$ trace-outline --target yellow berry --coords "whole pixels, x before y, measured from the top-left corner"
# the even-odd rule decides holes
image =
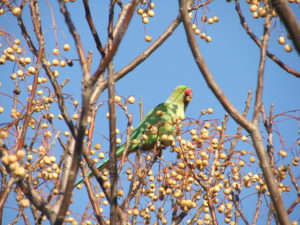
[[[156,6],[155,5],[152,1],[149,5],[149,8],[152,9]]]
[[[65,67],[66,66],[66,62],[67,61],[63,60],[59,62],[59,64],[61,67]]]
[[[117,195],[119,196],[123,196],[124,194],[123,189],[122,191],[121,189],[117,191]]]
[[[282,157],[286,157],[287,156],[287,152],[283,150],[280,150],[278,154],[282,156]]]
[[[32,63],[31,62],[31,58],[30,57],[26,57],[25,59],[25,63],[28,64]]]
[[[200,30],[199,29],[195,29],[194,32],[197,36],[198,35],[200,34]]]
[[[23,159],[25,155],[25,152],[22,150],[18,150],[16,153],[17,158],[19,159]]]
[[[245,136],[243,136],[242,135],[241,140],[245,142],[246,140],[247,142],[247,137]]]
[[[147,13],[149,17],[154,17],[155,16],[155,12],[153,10],[149,10]]]
[[[21,177],[25,176],[25,169],[23,167],[17,166],[14,171],[14,173],[16,176],[20,176]]]
[[[99,159],[103,159],[105,156],[106,155],[102,152],[101,151],[98,155]]]
[[[133,96],[131,96],[127,99],[128,103],[133,104],[135,103],[135,97]]]
[[[150,35],[146,35],[145,38],[146,43],[147,42],[151,42],[152,41],[152,37]]]
[[[115,103],[120,103],[121,101],[121,97],[119,96],[115,96],[114,99]]]
[[[138,14],[141,15],[145,12],[144,11],[142,8],[139,8],[137,11]]]
[[[256,161],[255,157],[251,156],[249,160],[250,160],[251,163],[254,163]]]
[[[16,155],[9,155],[8,158],[8,162],[11,164],[17,161],[17,159]]]
[[[133,215],[138,216],[139,215],[139,211],[138,208],[134,208],[132,211]]]
[[[70,49],[71,48],[69,44],[64,44],[63,48],[65,51],[69,51]]]
[[[59,72],[57,70],[53,70],[53,75],[56,79],[59,75]]]
[[[201,39],[205,39],[207,35],[204,33],[200,33],[200,37]]]
[[[25,74],[24,73],[22,70],[18,70],[17,73],[18,76],[21,77]]]
[[[142,21],[144,24],[148,24],[149,22],[149,18],[148,17],[144,17]]]
[[[252,4],[249,9],[250,9],[251,12],[253,12],[257,11],[258,8],[257,5]]]
[[[52,52],[53,52],[54,55],[59,55],[60,54],[58,49],[56,48],[54,48]]]
[[[4,130],[0,131],[0,138],[4,138],[3,139],[8,137],[8,132]]]
[[[285,44],[285,40],[284,36],[280,36],[279,38],[278,36],[278,43],[281,44]]]
[[[207,20],[208,24],[213,24],[214,22],[213,18],[210,18]]]
[[[42,90],[38,90],[37,93],[37,95],[43,95],[43,91]]]
[[[27,208],[28,207],[30,203],[28,199],[22,199],[19,203],[20,206],[24,208]]]
[[[245,165],[244,161],[239,161],[239,166],[243,167]]]
[[[206,42],[208,43],[212,41],[212,38],[210,36],[206,36],[205,39]]]
[[[73,103],[74,106],[78,106],[79,104],[80,103],[76,100],[74,100]]]
[[[287,52],[291,52],[293,50],[291,45],[287,44],[284,46],[285,51]]]
[[[213,16],[213,21],[215,22],[219,22],[219,20],[218,16]]]
[[[103,186],[105,189],[110,188],[111,185],[110,182],[106,181],[107,182],[104,182]]]
[[[12,11],[13,15],[18,16],[22,15],[21,14],[21,8],[17,7],[15,7]]]
[[[101,149],[101,145],[97,143],[97,144],[94,145],[94,147],[96,150],[100,150]]]
[[[53,59],[52,62],[53,67],[54,66],[58,66],[59,64],[59,60],[57,59]]]
[[[208,114],[212,114],[213,113],[213,109],[212,108],[208,108],[207,111]]]
[[[36,68],[31,66],[28,68],[28,73],[31,74],[35,74],[36,70]]]
[[[27,160],[29,160],[29,161],[33,159],[33,156],[29,154],[28,156],[27,154]]]
[[[23,52],[22,48],[19,48],[15,51],[19,54],[21,54]]]

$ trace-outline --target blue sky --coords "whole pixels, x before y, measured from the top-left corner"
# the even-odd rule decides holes
[[[116,94],[127,97],[133,95],[138,100],[143,99],[145,113],[160,103],[165,101],[175,87],[181,84],[190,86],[193,91],[193,99],[186,113],[186,117],[198,119],[201,109],[213,108],[215,113],[207,118],[214,118],[223,119],[225,111],[207,86],[195,63],[188,45],[182,23],[170,38],[144,62],[116,84]],[[209,44],[199,38],[199,46],[213,75],[225,94],[239,110],[243,110],[248,90],[255,92],[259,58],[259,49],[242,28],[234,8],[234,2],[214,1],[206,9],[207,17],[218,16],[220,21],[212,25],[205,24],[206,33],[212,37],[213,41]],[[165,0],[163,1],[154,1],[156,15],[147,25],[143,25],[140,18],[136,13],[114,59],[115,70],[117,71],[125,66],[151,44],[144,41],[145,32],[150,34],[155,40],[175,18],[178,13],[178,1]],[[268,57],[266,65],[265,82],[263,101],[267,111],[273,103],[275,114],[300,108],[299,100],[300,92],[298,79],[284,71]],[[93,57],[92,72],[97,67],[100,57],[96,49],[85,20],[81,0],[73,4],[67,4],[82,40],[86,55],[88,50],[93,50]],[[299,56],[296,52],[286,53],[281,45],[276,42],[277,38],[282,32],[287,36],[283,27],[278,20],[271,32],[270,44],[268,49],[288,65],[295,69],[300,70]],[[82,73],[76,61],[73,67],[62,70],[58,79],[61,83],[67,76],[72,79],[63,90],[80,102],[81,79]],[[58,43],[60,47],[67,42],[71,44],[72,50],[68,53],[63,53],[69,58],[77,58],[73,41],[58,10],[56,0],[51,2],[55,15],[58,39]],[[51,52],[55,45],[55,36],[51,24],[49,6],[43,1],[41,8],[47,52],[50,59],[54,58]],[[106,40],[107,8],[108,0],[96,7],[92,7],[92,13],[101,39],[104,44]],[[299,124],[295,121],[281,123],[279,126],[288,145],[293,145],[299,137]],[[0,17],[1,23],[0,28],[15,34],[17,38],[23,40],[15,18],[8,12]],[[10,64],[0,67],[1,74],[0,79],[1,84],[0,92],[12,93],[13,82],[8,78],[14,67]],[[262,19],[256,20],[251,17],[247,4],[242,1],[241,6],[248,23],[258,37],[262,35]],[[97,123],[99,126],[96,134],[107,135],[108,121],[103,119],[107,110],[106,106],[100,110]],[[6,123],[12,101],[0,93],[0,106],[4,105],[7,109],[0,117],[0,124]],[[139,112],[137,103],[129,108],[134,117],[134,125],[138,125]],[[125,130],[124,116],[120,116],[117,121],[119,130]],[[228,132],[233,134],[238,126],[230,120]],[[28,7],[25,7],[24,20],[30,29]],[[199,8],[198,17],[199,26],[203,10]],[[21,91],[31,81],[27,81],[20,85]],[[107,93],[100,97],[100,101],[107,101]],[[90,1],[90,5],[99,4],[98,1]],[[8,216],[3,222],[10,221],[13,217]],[[70,115],[74,112],[69,102]],[[294,213],[291,218],[300,219]],[[252,109],[247,117],[252,118]],[[66,128],[62,125],[58,125],[61,130]],[[299,19],[299,9],[295,10]],[[74,204],[76,208],[81,206]],[[0,43],[4,43],[3,38]]]

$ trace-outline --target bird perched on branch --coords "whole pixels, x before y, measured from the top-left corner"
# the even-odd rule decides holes
[[[142,151],[146,151],[150,150],[157,144],[164,144],[164,142],[172,142],[172,136],[174,142],[174,137],[176,134],[176,130],[178,127],[178,121],[185,119],[185,111],[189,103],[192,99],[192,90],[186,86],[180,85],[174,89],[172,93],[166,102],[162,103],[157,106],[146,115],[135,130],[131,133],[130,138],[130,144],[128,145],[125,143],[118,148],[116,152],[116,157],[119,158],[122,156],[127,146],[126,156],[133,152],[135,152],[139,149]],[[109,158],[100,163],[97,167],[100,171],[105,168],[109,165]],[[75,186],[79,185],[83,180],[83,177],[75,183]],[[89,178],[94,175],[90,172]]]

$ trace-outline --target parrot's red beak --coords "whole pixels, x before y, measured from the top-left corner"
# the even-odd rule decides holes
[[[189,102],[192,100],[192,90],[190,89],[186,89],[188,90],[185,90],[184,94],[185,94],[184,98],[184,102],[188,103]]]

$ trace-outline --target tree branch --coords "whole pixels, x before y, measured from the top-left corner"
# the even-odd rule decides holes
[[[236,122],[245,128],[250,134],[257,154],[260,162],[260,168],[262,169],[264,177],[274,205],[279,220],[281,224],[290,224],[289,218],[287,212],[284,207],[280,192],[279,192],[275,178],[271,168],[269,159],[266,152],[258,126],[252,123],[245,118],[237,110],[226,97],[215,81],[206,64],[198,46],[189,20],[186,0],[179,0],[180,10],[183,20],[184,26],[186,33],[188,42],[198,67],[206,81],[206,82],[209,87],[213,92],[222,105],[226,110],[233,118]]]
[[[123,6],[119,19],[118,23],[120,23],[119,29],[115,36],[114,37],[112,45],[107,52],[106,56],[102,59],[98,68],[90,79],[89,82],[89,86],[93,86],[100,76],[105,70],[108,65],[111,61],[115,54],[121,42],[129,24],[132,18],[134,12],[136,8],[139,3],[139,0],[132,0],[132,2],[127,4]]]
[[[287,30],[290,35],[294,45],[299,55],[300,55],[300,25],[297,19],[297,18],[289,6],[287,1],[285,0],[271,0],[271,3],[272,5],[275,9],[279,16],[281,20],[284,24]]]
[[[116,123],[115,102],[114,100],[115,94],[113,76],[113,65],[111,61],[108,66],[108,86],[109,108],[109,129],[110,137],[109,135],[110,143],[109,163],[110,181],[111,185],[110,204],[110,222],[113,224],[117,224],[117,208],[118,204],[117,199],[118,175],[117,168],[116,145]]]
[[[84,0],[83,3],[84,6],[86,19],[90,28],[92,34],[98,50],[102,57],[105,57],[105,51],[103,47],[100,39],[94,24],[91,14],[89,4],[89,0]]]
[[[255,35],[246,22],[245,17],[244,17],[240,7],[239,0],[235,0],[235,8],[237,12],[242,26],[250,37],[260,49],[261,47],[261,43],[256,35]],[[267,56],[280,66],[282,68],[289,73],[299,78],[300,76],[300,72],[299,72],[288,66],[273,54],[267,50],[266,52]]]
[[[264,28],[264,34],[262,38],[262,42],[260,50],[260,59],[258,75],[256,92],[255,99],[254,109],[254,113],[252,121],[257,127],[258,124],[258,118],[259,120],[262,104],[262,100],[264,81],[264,76],[266,57],[266,50],[268,45],[268,41],[270,33],[270,27],[271,15],[267,14],[265,21]]]

